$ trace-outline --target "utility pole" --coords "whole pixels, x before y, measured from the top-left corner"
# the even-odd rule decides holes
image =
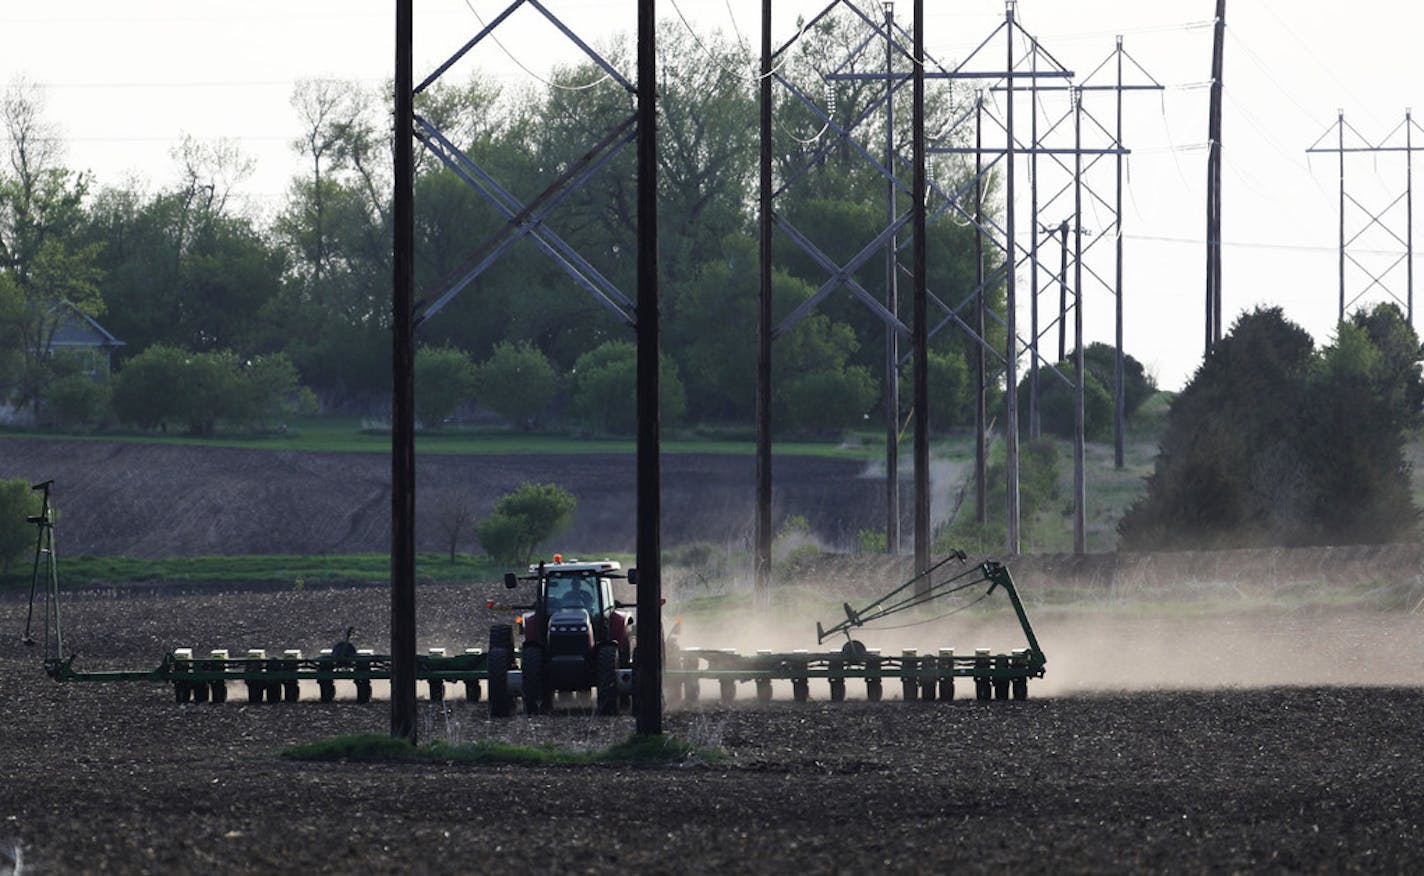
[[[761,66],[759,88],[760,129],[759,160],[759,278],[756,407],[756,467],[757,475],[755,520],[754,601],[761,608],[769,607],[772,537],[771,526],[772,480],[771,424],[772,334],[773,156],[772,147],[772,47],[771,34],[772,0],[762,0],[761,39]]]
[[[1208,355],[1221,337],[1221,275],[1220,254],[1221,214],[1222,100],[1226,0],[1217,0],[1212,61],[1212,74],[1209,109],[1209,143],[1207,181],[1206,278],[1206,328],[1205,351]]]
[[[637,682],[639,703],[635,729],[641,736],[662,735],[662,650],[660,532],[659,297],[657,215],[656,58],[655,0],[639,0],[637,46],[637,202],[637,419],[637,565],[636,596],[639,639],[646,644],[638,650]]]
[[[912,147],[914,164],[912,189],[913,259],[913,343],[914,355],[913,379],[914,387],[915,571],[917,575],[924,573],[930,566],[930,537],[928,363],[927,214],[927,161],[924,120],[925,86],[924,0],[913,0],[913,69]],[[929,582],[926,577],[917,583],[917,592],[928,591]]]
[[[983,214],[983,146],[982,139],[984,94],[981,88],[976,98],[975,147],[975,195],[974,214],[976,274],[975,314],[976,386],[975,418],[976,428],[975,482],[976,496],[976,521],[981,524],[987,522],[987,390],[986,319]]]
[[[1085,480],[1085,358],[1083,346],[1083,321],[1084,293],[1082,279],[1083,250],[1082,243],[1082,92],[1079,88],[1072,93],[1074,108],[1075,163],[1074,200],[1075,266],[1074,340],[1075,344],[1075,370],[1074,403],[1075,419],[1074,442],[1074,551],[1078,556],[1086,553],[1085,506],[1086,497]]]
[[[1012,557],[1020,552],[1019,444],[1017,392],[1018,370],[1017,306],[1016,292],[1015,180],[1016,146],[1014,132],[1015,65],[1014,60],[1014,0],[1006,0],[1006,90],[1005,211],[1006,292],[1005,318],[1006,328],[1006,380],[1005,389],[1006,411],[1005,433],[1006,447],[1006,535],[1005,552]]]
[[[416,696],[415,523],[414,371],[414,320],[413,98],[413,0],[397,0],[395,29],[393,249],[392,333],[393,337],[391,607],[391,736],[417,743]]]
[[[895,326],[886,323],[885,360],[886,476],[886,552],[891,555],[898,555],[900,547],[900,509],[898,468],[899,446],[899,333]],[[884,5],[886,35],[885,46],[886,95],[885,164],[892,174],[886,181],[887,195],[887,225],[893,226],[897,217],[897,180],[894,175],[896,160],[894,140],[894,104],[893,55],[894,3],[887,0]],[[886,306],[890,313],[898,314],[897,236],[892,233],[886,244],[885,264]]]
[[[1337,320],[1342,322],[1350,309],[1371,291],[1378,288],[1402,309],[1409,324],[1413,327],[1414,276],[1413,263],[1413,210],[1412,153],[1424,147],[1414,147],[1412,109],[1406,108],[1403,123],[1377,143],[1370,142],[1345,120],[1343,109],[1337,110],[1337,121],[1307,150],[1307,154],[1334,154],[1337,160],[1338,188],[1338,252],[1337,257],[1338,287]],[[1346,193],[1346,155],[1367,155],[1377,170],[1381,155],[1404,153],[1404,191],[1378,211],[1368,207],[1355,197]],[[1404,253],[1387,266],[1380,268],[1364,264],[1351,250],[1362,256],[1370,251],[1362,246],[1362,238],[1373,229],[1377,229],[1404,246]],[[1367,276],[1369,283],[1352,297],[1347,292],[1347,272],[1350,261]],[[1356,226],[1352,236],[1347,235],[1347,205],[1352,203],[1364,214],[1362,225]],[[1404,262],[1405,284],[1402,296],[1389,275]],[[1400,201],[1404,201],[1405,215],[1402,231],[1389,214]],[[1404,133],[1402,146],[1396,136],[1402,127]],[[1351,132],[1352,145],[1347,145],[1346,130]],[[1333,146],[1322,146],[1327,138],[1333,138]]]

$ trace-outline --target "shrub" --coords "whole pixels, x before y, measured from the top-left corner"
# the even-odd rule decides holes
[[[426,346],[417,351],[414,371],[415,393],[415,416],[428,429],[437,429],[463,404],[473,397],[477,378],[475,365],[466,353],[453,347],[435,348]]]
[[[528,429],[555,398],[559,387],[558,375],[547,357],[533,344],[502,342],[496,345],[491,356],[477,370],[476,388],[481,404],[497,413],[519,429]]]
[[[634,344],[624,341],[610,341],[579,357],[575,364],[571,404],[575,415],[595,432],[618,434],[633,434],[636,430],[636,376],[637,350]],[[672,425],[681,421],[687,412],[686,394],[675,364],[665,355],[660,358],[659,379],[660,420],[663,425]]]
[[[475,527],[475,533],[487,555],[497,562],[506,565],[527,565],[536,549],[549,538],[567,528],[577,504],[573,495],[554,484],[525,483],[513,492],[503,496],[497,501],[491,514]]]
[[[103,421],[108,415],[110,403],[110,389],[108,384],[98,382],[85,374],[74,374],[54,380],[46,390],[44,408],[46,416],[51,425],[63,429],[75,430],[95,425]]]

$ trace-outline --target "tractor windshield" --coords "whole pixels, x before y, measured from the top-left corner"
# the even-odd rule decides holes
[[[577,575],[554,575],[547,578],[546,601],[549,612],[570,609],[585,609],[592,613],[598,613],[597,578],[589,572]]]

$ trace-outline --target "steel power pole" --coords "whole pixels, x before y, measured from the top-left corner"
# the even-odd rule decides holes
[[[1217,0],[1212,61],[1212,74],[1209,109],[1209,141],[1207,185],[1206,274],[1206,325],[1205,352],[1209,353],[1221,337],[1221,280],[1220,251],[1222,120],[1222,98],[1226,0]]]
[[[982,89],[976,97],[975,144],[975,195],[974,216],[976,272],[975,316],[976,384],[975,417],[976,430],[975,452],[976,521],[981,524],[987,521],[987,366],[985,343],[986,318],[983,215],[983,161],[982,124],[984,96]]]
[[[657,216],[656,59],[655,0],[638,0],[637,89],[638,99],[637,178],[637,415],[637,598],[638,636],[641,641],[636,672],[639,705],[635,724],[638,735],[662,735],[662,649],[660,550],[659,298]]]
[[[393,251],[392,329],[393,335],[391,612],[391,736],[416,742],[415,488],[414,410],[414,319],[413,98],[413,0],[397,0],[395,29]]]
[[[771,408],[772,350],[772,247],[773,227],[772,204],[773,193],[772,112],[772,57],[771,34],[772,0],[762,0],[761,41],[761,66],[759,88],[760,122],[759,182],[759,280],[756,406],[757,478],[755,524],[754,601],[763,607],[769,605],[772,538],[771,510],[772,496]]]
[[[1006,339],[1006,380],[1005,389],[1006,411],[1005,433],[1006,445],[1006,537],[1005,552],[1011,556],[1019,554],[1020,545],[1019,448],[1017,390],[1018,372],[1017,303],[1016,299],[1015,182],[1016,146],[1014,132],[1015,65],[1014,60],[1014,0],[1006,2],[1006,91],[1005,210],[1006,287],[1005,321]]]
[[[886,478],[886,552],[891,555],[899,554],[901,537],[898,466],[899,448],[899,336],[896,327],[887,323],[885,356]],[[887,223],[893,225],[897,217],[897,180],[893,174],[895,168],[893,55],[894,3],[886,0],[884,8],[886,33],[885,48],[886,84],[885,166],[893,173],[887,181]],[[886,286],[886,307],[893,314],[898,314],[897,261],[897,238],[893,233],[886,244],[885,266]]]
[[[920,575],[930,567],[929,431],[927,348],[928,344],[927,229],[927,162],[924,120],[925,85],[924,0],[913,0],[913,67],[912,146],[914,167],[912,188],[913,264],[913,310],[912,341],[914,352],[913,380],[914,386],[915,572]],[[929,588],[928,578],[917,583],[917,591]]]
[[[1115,166],[1116,176],[1114,228],[1115,232],[1115,344],[1114,373],[1114,465],[1117,470],[1125,469],[1125,400],[1123,256],[1124,252],[1122,195],[1124,166],[1123,140],[1123,38],[1119,34],[1116,44],[1117,80],[1116,97]]]
[[[1083,321],[1084,293],[1082,281],[1083,248],[1082,243],[1082,89],[1073,92],[1074,110],[1075,163],[1074,182],[1074,247],[1075,251],[1074,354],[1075,377],[1074,396],[1074,553],[1080,555],[1086,553],[1085,502],[1086,493],[1085,484],[1085,359],[1083,345]]]

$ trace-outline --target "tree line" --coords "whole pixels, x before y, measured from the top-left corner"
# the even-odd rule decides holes
[[[303,130],[292,146],[302,166],[273,215],[264,219],[240,208],[234,194],[252,167],[232,144],[187,141],[173,151],[178,179],[167,186],[102,183],[64,164],[60,138],[43,116],[43,93],[22,83],[11,88],[0,109],[11,146],[0,188],[0,313],[0,386],[13,402],[53,421],[93,421],[109,415],[137,429],[178,423],[197,431],[302,405],[359,413],[385,410],[389,388],[389,303],[391,242],[389,93],[341,80],[299,82],[290,98]],[[660,79],[660,257],[668,422],[749,423],[754,411],[758,257],[756,232],[757,104],[752,61],[729,39],[665,24]],[[496,410],[519,426],[571,425],[608,433],[631,429],[630,331],[524,238],[420,330],[428,427],[448,417],[448,396]],[[829,87],[821,76],[852,55],[850,70],[879,71],[884,57],[855,57],[867,34],[861,22],[830,16],[789,59],[784,74],[827,106],[835,126],[869,115],[848,141],[802,103],[781,94],[776,110],[777,213],[843,265],[886,225],[887,179],[854,145],[883,139],[883,115],[872,107],[885,83],[850,80]],[[482,78],[438,85],[420,94],[416,110],[524,204],[635,110],[632,95],[612,81],[582,89],[603,76],[596,66],[558,68],[545,84],[507,91]],[[784,432],[829,434],[861,422],[883,402],[886,327],[842,288],[774,343],[776,423]],[[505,219],[499,210],[427,152],[417,166],[417,295],[431,301]],[[617,287],[631,291],[635,278],[634,155],[626,148],[548,216],[548,226]],[[49,343],[68,306],[94,317],[125,343],[108,395],[78,392]],[[192,373],[217,374],[246,401],[221,410],[190,399],[163,412],[130,405],[125,373],[139,366],[177,386],[193,386]],[[929,285],[947,300],[968,294],[975,276],[973,230],[942,219],[929,226]],[[937,426],[961,425],[971,413],[965,337],[948,330],[932,341]],[[778,321],[814,294],[830,275],[812,256],[778,236],[772,296]],[[961,95],[943,83],[930,88],[928,128],[943,127],[961,108]],[[969,178],[963,160],[945,155],[931,165],[932,183],[953,192]],[[887,271],[877,255],[851,277],[877,300],[886,301]],[[901,155],[909,156],[909,113],[900,112],[894,136]],[[615,49],[609,60],[625,69],[631,60]],[[995,287],[989,305],[1002,308],[1003,291]]]

